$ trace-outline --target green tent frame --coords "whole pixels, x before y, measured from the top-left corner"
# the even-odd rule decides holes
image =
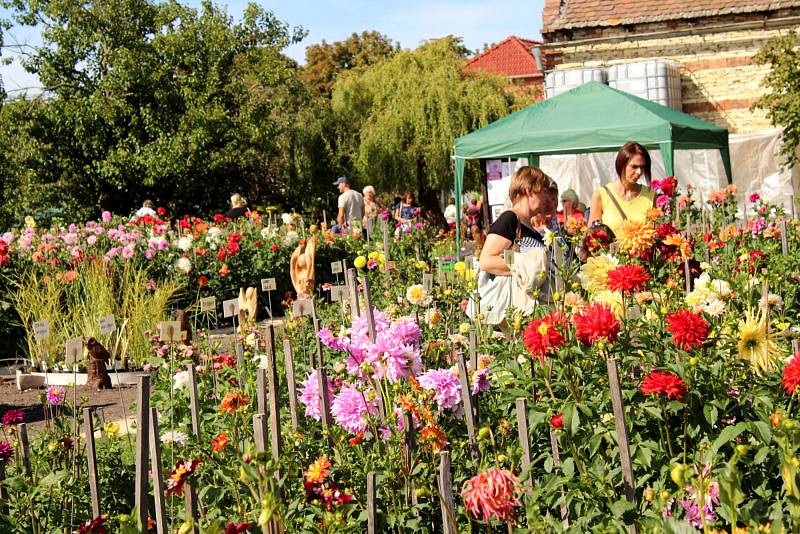
[[[457,212],[461,214],[461,198],[466,160],[481,159],[527,158],[530,165],[538,166],[541,155],[592,153],[616,151],[630,140],[635,140],[647,148],[661,150],[667,176],[674,175],[674,150],[719,149],[728,181],[732,181],[728,136],[728,130],[684,113],[597,82],[590,82],[562,94],[509,115],[476,131],[456,139],[454,152],[455,166],[455,195]],[[460,225],[456,225],[457,254],[460,254]]]

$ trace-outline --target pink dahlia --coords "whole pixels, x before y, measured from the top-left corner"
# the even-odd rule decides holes
[[[13,458],[14,450],[11,444],[7,441],[0,441],[0,463],[8,464]]]
[[[301,382],[300,395],[300,402],[306,406],[305,415],[319,421],[321,420],[320,401],[318,382],[315,370],[313,369],[308,373],[306,381]],[[333,390],[329,378],[327,384],[329,398],[333,398]]]
[[[9,409],[3,414],[2,419],[2,424],[8,427],[16,425],[24,422],[24,411],[17,409]]]
[[[461,388],[459,379],[454,372],[446,369],[432,369],[419,376],[418,381],[421,388],[435,391],[435,400],[440,410],[448,408],[453,409],[460,405],[461,401]]]
[[[377,415],[377,407],[375,401],[367,401],[367,393],[360,391],[354,387],[344,387],[333,400],[331,407],[331,413],[336,423],[350,433],[355,434],[367,430],[368,426],[366,419],[367,415]]]

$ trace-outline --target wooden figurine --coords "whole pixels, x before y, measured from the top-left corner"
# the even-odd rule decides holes
[[[239,298],[239,312],[238,316],[239,326],[239,331],[245,333],[249,327],[254,325],[257,321],[258,302],[257,297],[257,290],[254,286],[246,289],[240,287]]]
[[[111,356],[107,349],[94,338],[92,337],[87,340],[85,345],[88,350],[90,358],[87,364],[87,385],[98,390],[103,389],[111,389],[112,386],[110,377],[106,367],[106,362],[111,360]]]
[[[316,236],[301,242],[293,253],[290,260],[290,270],[291,280],[297,295],[297,299],[310,298],[313,292],[315,275],[315,264]]]

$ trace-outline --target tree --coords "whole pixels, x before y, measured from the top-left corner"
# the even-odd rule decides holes
[[[788,165],[800,163],[796,150],[800,143],[800,50],[798,50],[798,35],[793,30],[787,34],[777,37],[762,48],[753,58],[758,64],[771,66],[761,84],[769,90],[752,107],[765,109],[773,126],[782,126],[784,130],[782,135],[783,141],[781,153],[786,156]]]
[[[324,40],[319,44],[309,46],[306,50],[306,64],[301,72],[303,78],[316,96],[330,97],[332,89],[338,75],[344,71],[368,67],[392,56],[399,48],[387,36],[375,31],[365,31],[360,34],[353,33],[347,40],[328,43]]]
[[[468,52],[458,38],[448,37],[426,43],[413,51],[400,51],[390,59],[366,69],[342,74],[334,86],[333,108],[340,121],[340,145],[349,156],[357,173],[381,190],[398,192],[408,188],[416,192],[425,209],[440,213],[436,192],[451,188],[453,178],[451,157],[455,138],[488,124],[512,111],[515,104],[514,97],[504,91],[506,79],[481,73],[464,73],[462,67]],[[475,169],[469,177],[475,185]]]
[[[28,136],[36,149],[16,172],[31,179],[41,191],[57,191],[73,217],[94,213],[99,195],[109,195],[116,211],[128,211],[148,196],[179,211],[204,212],[223,209],[228,195],[234,190],[272,202],[281,202],[303,182],[310,184],[313,178],[301,165],[311,157],[303,154],[310,144],[304,133],[310,118],[303,112],[311,98],[298,78],[296,64],[280,52],[289,44],[299,41],[306,33],[277,20],[273,14],[251,3],[237,24],[222,9],[206,0],[199,11],[174,2],[156,3],[149,0],[102,0],[53,2],[33,0],[6,0],[2,5],[13,12],[17,23],[41,25],[43,42],[25,62],[26,68],[38,75],[46,89],[45,97],[33,105],[28,101],[32,116],[9,115],[32,122],[23,128],[2,125],[7,136]],[[46,196],[18,209],[35,209],[53,198]]]

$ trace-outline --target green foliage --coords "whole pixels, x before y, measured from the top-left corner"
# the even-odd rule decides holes
[[[447,37],[429,42],[412,51],[404,50],[396,53],[393,57],[364,70],[342,73],[334,86],[332,104],[340,122],[340,144],[342,152],[348,155],[358,173],[379,189],[396,191],[408,188],[415,191],[434,190],[450,187],[452,182],[452,164],[450,158],[455,137],[486,125],[510,112],[514,103],[513,97],[503,91],[506,81],[494,76],[466,74],[461,71],[467,52],[456,37]]]
[[[753,106],[765,109],[773,125],[784,127],[781,153],[787,157],[787,164],[791,165],[799,161],[795,150],[800,144],[800,50],[798,50],[798,37],[795,31],[791,31],[772,40],[753,57],[758,64],[771,66],[762,83],[768,91]]]
[[[3,2],[18,24],[40,24],[44,41],[23,64],[43,82],[47,98],[13,101],[4,110],[0,137],[10,146],[21,147],[19,153],[4,154],[5,180],[1,185],[8,201],[3,216],[17,218],[48,207],[65,206],[73,217],[85,217],[95,213],[97,202],[118,212],[126,212],[148,197],[175,210],[202,212],[221,208],[232,189],[267,202],[295,200],[288,184],[312,183],[308,153],[321,129],[308,104],[308,94],[296,75],[296,64],[280,53],[288,45],[301,40],[305,31],[278,21],[272,13],[251,4],[237,23],[220,7],[206,1],[198,11],[175,2],[159,3],[142,0],[55,3],[17,0]]]
[[[306,49],[306,64],[301,71],[301,76],[317,96],[331,97],[333,86],[339,74],[345,71],[353,69],[361,69],[377,63],[390,57],[399,50],[399,45],[394,45],[388,37],[376,31],[365,31],[360,34],[354,33],[343,41],[328,43],[324,40],[319,44],[311,45]]]

